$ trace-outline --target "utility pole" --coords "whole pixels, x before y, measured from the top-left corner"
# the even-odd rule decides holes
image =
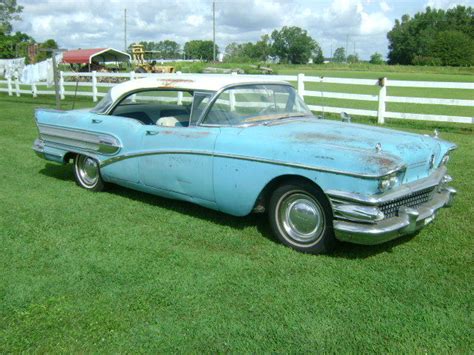
[[[125,7],[124,12],[124,51],[127,52],[127,10]]]
[[[213,1],[213,60],[215,63],[216,59],[216,51],[215,34],[215,1]]]
[[[348,43],[349,35],[346,35],[346,40],[345,53],[346,58],[348,54]]]
[[[39,51],[48,52],[52,54],[53,73],[53,77],[55,89],[56,103],[56,109],[59,110],[61,109],[60,101],[59,82],[58,68],[57,66],[56,55],[59,53],[64,51],[64,49],[59,49],[45,48],[43,49],[39,49]]]

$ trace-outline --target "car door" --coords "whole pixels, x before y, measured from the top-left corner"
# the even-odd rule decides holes
[[[186,196],[198,203],[214,202],[213,175],[213,154],[215,142],[220,131],[219,127],[202,127],[198,126],[180,127],[144,126],[141,145],[143,154],[139,159],[139,173],[141,183],[149,187],[168,191],[177,194]]]

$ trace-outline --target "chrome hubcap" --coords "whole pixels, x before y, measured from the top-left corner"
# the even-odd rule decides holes
[[[288,236],[294,244],[294,242],[303,244],[316,243],[321,237],[325,227],[325,218],[322,208],[318,202],[309,195],[303,192],[289,192],[281,198],[277,209],[278,219],[277,219],[280,229],[285,232],[284,235]]]
[[[81,181],[89,187],[93,187],[97,182],[99,178],[99,168],[97,162],[93,159],[89,157],[85,156],[80,156],[77,161],[76,166],[77,171]]]

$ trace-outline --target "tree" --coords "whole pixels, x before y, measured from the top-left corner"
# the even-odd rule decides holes
[[[48,39],[39,45],[39,49],[37,57],[36,56],[36,61],[39,62],[52,57],[52,52],[41,51],[41,49],[57,49],[58,45],[54,39]]]
[[[228,45],[225,50],[225,54],[228,61],[241,62],[249,61],[253,60],[262,61],[266,60],[269,55],[270,55],[272,50],[271,45],[271,40],[269,35],[263,35],[260,40],[254,43],[250,42],[240,44],[233,42]]]
[[[316,64],[320,64],[324,63],[324,56],[321,48],[319,46],[314,50],[313,55],[313,63]]]
[[[209,40],[192,40],[185,43],[184,47],[184,51],[186,58],[199,59],[210,61],[213,60],[213,41]],[[219,53],[217,45],[216,46],[216,55]]]
[[[333,60],[334,62],[341,63],[346,61],[346,57],[345,50],[343,47],[340,47],[336,49],[333,56]]]
[[[28,54],[26,49],[28,44],[34,43],[34,39],[26,34],[21,32],[17,32],[13,35],[0,32],[0,58],[8,58],[24,57]]]
[[[267,57],[271,55],[272,51],[272,46],[271,39],[270,35],[266,34],[262,36],[261,35],[261,39],[255,43],[253,50],[253,58],[256,59],[264,61],[268,58]]]
[[[352,64],[357,63],[359,62],[359,58],[357,54],[352,54],[348,55],[346,60],[347,60],[348,63]]]
[[[383,64],[384,62],[383,58],[381,54],[377,52],[376,52],[371,55],[369,63],[374,64]]]
[[[464,33],[456,30],[449,30],[447,31],[439,32],[436,36],[432,46],[432,56],[440,61],[441,65],[450,66],[468,66],[474,64],[474,40]]]
[[[285,26],[280,30],[274,30],[271,35],[272,45],[272,52],[280,58],[280,61],[295,64],[304,64],[308,63],[309,59],[312,58],[316,50],[320,49],[318,43],[308,35],[307,31],[295,26],[289,27]]]
[[[18,6],[16,0],[0,0],[0,34],[10,34],[12,27],[11,22],[16,20],[20,20],[20,14],[24,8],[22,6]]]
[[[171,59],[175,59],[180,57],[180,46],[177,42],[170,40],[164,40],[159,42],[156,46],[157,50],[160,52],[159,54],[161,58]]]
[[[436,55],[435,50],[438,46],[436,43],[439,33],[447,31],[456,31],[462,33],[471,39],[474,39],[474,9],[471,7],[458,6],[454,8],[446,10],[426,8],[425,12],[420,12],[411,17],[407,15],[402,16],[401,20],[396,20],[393,29],[386,34],[389,41],[389,48],[388,59],[390,64],[418,64],[443,62]],[[462,40],[458,34],[456,43],[463,46],[467,45],[469,41]],[[461,47],[461,51],[470,51],[465,47]],[[455,65],[463,65],[461,64],[452,64]]]

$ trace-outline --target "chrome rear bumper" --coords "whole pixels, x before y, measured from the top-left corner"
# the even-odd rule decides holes
[[[360,244],[372,245],[382,243],[404,235],[410,234],[422,228],[429,223],[435,218],[436,212],[440,208],[451,205],[456,192],[455,188],[449,187],[442,187],[439,191],[435,191],[432,199],[427,202],[417,206],[417,208],[401,207],[398,213],[398,216],[378,221],[372,224],[355,222],[344,220],[334,220],[333,224],[336,238],[340,240]]]

